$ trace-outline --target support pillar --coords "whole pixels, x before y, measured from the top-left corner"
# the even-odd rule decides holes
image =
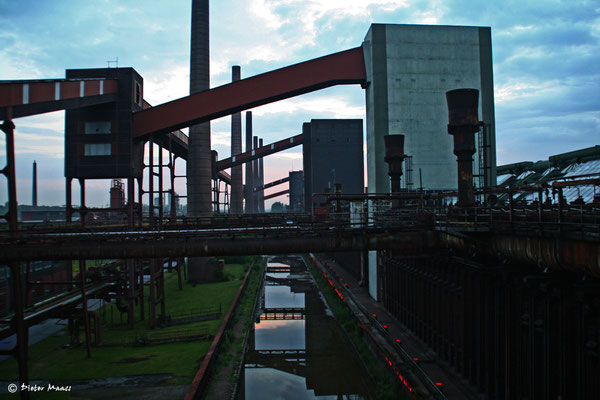
[[[81,178],[79,178],[80,188],[80,209],[79,207],[80,218],[82,226],[85,226],[86,222],[87,210],[85,203],[85,179]]]
[[[68,177],[66,177],[66,211],[65,209],[66,215],[66,221],[67,225],[72,223],[72,216],[73,212],[72,203],[72,178]]]
[[[259,180],[259,164],[258,159],[254,159],[252,163],[253,163],[253,186],[252,190],[254,193],[253,200],[252,213],[259,213],[258,207],[259,197],[260,197],[258,193],[254,192],[254,189],[260,185]],[[258,137],[253,135],[253,148],[255,151],[258,147]]]
[[[86,283],[86,278],[85,274],[86,270],[86,264],[85,260],[81,259],[79,261],[79,270],[80,280],[82,299],[82,312],[84,321],[86,342],[87,358],[91,358],[91,338],[88,311],[87,299],[85,283]]]

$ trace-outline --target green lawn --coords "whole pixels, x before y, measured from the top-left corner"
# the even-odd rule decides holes
[[[92,358],[87,360],[85,346],[73,349],[61,348],[70,341],[66,333],[59,336],[52,336],[30,347],[29,356],[29,374],[31,380],[40,379],[49,380],[54,383],[114,376],[168,373],[175,377],[167,383],[172,384],[181,384],[190,383],[210,345],[211,339],[193,342],[185,342],[145,346],[108,346],[92,347]],[[128,328],[126,315],[121,319],[115,306],[108,306],[105,312],[100,312],[106,319],[102,332],[102,342],[107,344],[123,343],[123,338],[145,332],[165,332],[181,330],[207,329],[214,336],[238,289],[248,265],[232,264],[225,267],[224,276],[230,280],[222,282],[193,285],[183,281],[183,290],[178,290],[177,277],[176,272],[165,273],[166,313],[172,314],[221,305],[222,315],[221,320],[217,320],[150,330],[148,318],[148,293],[145,293],[145,304],[146,317],[144,321],[140,320],[139,309],[136,309],[136,326],[134,330]],[[2,380],[17,379],[17,363],[13,358],[0,362],[0,376]],[[112,326],[110,307],[114,307],[112,311],[114,322]],[[69,398],[64,394],[58,394],[60,398]],[[160,305],[157,305],[157,315],[160,311]],[[84,341],[83,331],[81,336]]]

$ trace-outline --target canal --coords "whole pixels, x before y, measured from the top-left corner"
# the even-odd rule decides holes
[[[273,257],[267,263],[259,300],[255,313],[255,318],[249,337],[244,366],[240,379],[238,398],[250,400],[259,399],[370,399],[366,375],[363,366],[331,312],[301,257],[297,256]]]

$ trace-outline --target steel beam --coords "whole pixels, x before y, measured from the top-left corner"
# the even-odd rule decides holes
[[[252,235],[242,230],[237,233],[233,232],[224,238],[195,235],[188,231],[184,233],[163,232],[144,235],[121,235],[109,236],[93,234],[71,235],[64,241],[57,241],[53,243],[17,244],[2,246],[1,257],[2,262],[37,260],[62,260],[83,258],[92,259],[163,258],[188,256],[193,257],[204,257],[230,255],[275,254],[387,249],[411,250],[426,249],[433,247],[436,241],[434,232],[415,232],[393,233],[377,230],[322,231],[317,233],[295,228],[278,228],[276,229],[261,229]]]
[[[366,84],[366,73],[362,46],[352,49],[329,55],[237,81],[232,83],[198,93],[192,91],[191,95],[145,110],[133,114],[133,137],[142,137],[154,132],[164,133],[221,117],[261,105],[341,84]]]

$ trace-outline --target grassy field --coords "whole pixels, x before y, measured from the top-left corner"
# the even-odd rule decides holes
[[[247,258],[243,264],[237,263],[227,264],[224,271],[224,276],[227,280],[222,282],[192,285],[184,281],[182,291],[178,290],[177,277],[176,272],[165,273],[166,314],[174,314],[211,307],[221,306],[222,316],[220,320],[216,320],[150,330],[148,318],[148,307],[146,303],[146,320],[141,320],[137,309],[135,330],[128,329],[126,314],[122,316],[123,324],[117,308],[109,305],[101,314],[106,318],[102,333],[102,342],[111,345],[92,347],[92,358],[87,360],[85,346],[68,349],[62,347],[70,341],[66,332],[49,337],[30,347],[29,356],[29,374],[31,380],[47,380],[55,384],[77,380],[82,380],[115,376],[154,374],[170,374],[174,377],[166,383],[176,385],[190,383],[210,345],[211,339],[195,341],[143,346],[113,345],[123,342],[123,338],[146,333],[160,332],[206,330],[212,335],[216,333],[252,259]],[[15,359],[8,359],[0,363],[0,380],[17,380],[17,364]],[[57,393],[55,399],[69,398],[67,394]],[[111,311],[114,323],[110,321]],[[41,395],[49,396],[49,392]],[[81,337],[84,342],[83,331]]]

